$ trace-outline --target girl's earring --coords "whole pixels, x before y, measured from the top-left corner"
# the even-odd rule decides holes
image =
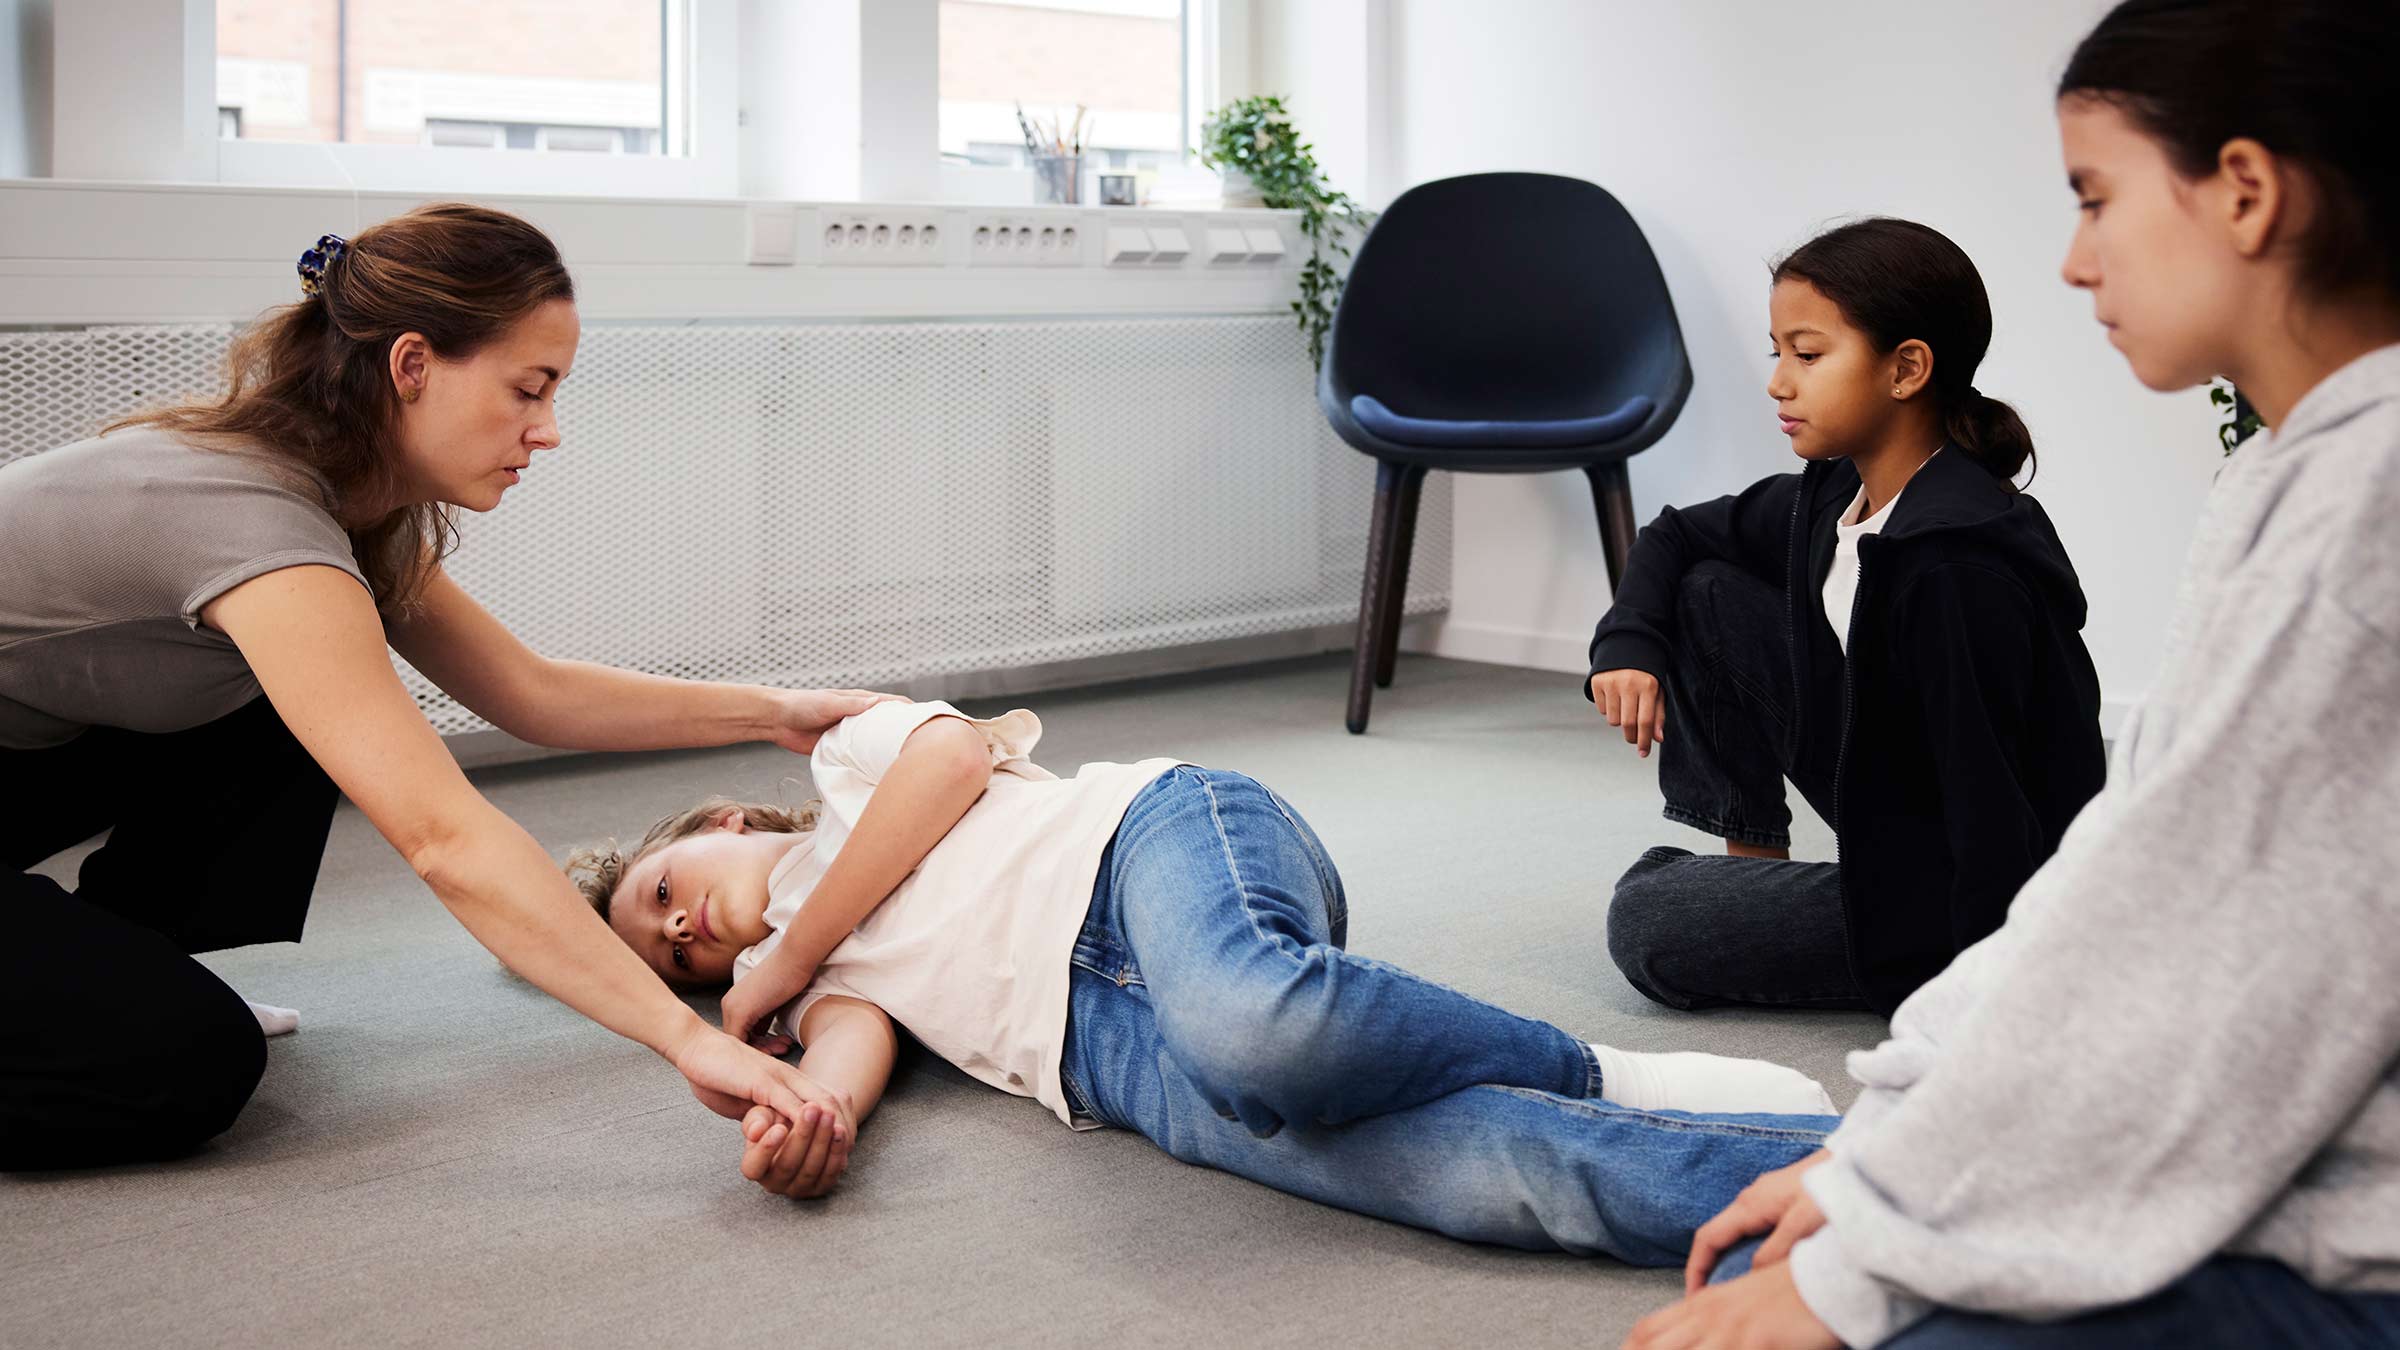
[[[403,402],[412,403],[416,401],[419,391],[413,388],[401,391],[401,398]]]

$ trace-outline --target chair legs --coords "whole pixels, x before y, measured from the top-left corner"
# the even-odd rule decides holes
[[[1630,484],[1625,460],[1618,459],[1609,462],[1588,466],[1586,472],[1591,484],[1603,545],[1605,564],[1613,595],[1621,581],[1636,533]]]
[[[1378,688],[1389,688],[1393,683],[1401,623],[1404,612],[1421,491],[1428,470],[1417,468],[1404,471],[1398,505],[1399,518],[1394,544],[1395,565],[1387,595],[1376,651],[1375,683]]]
[[[1417,510],[1426,469],[1379,461],[1376,496],[1369,529],[1369,554],[1365,571],[1346,725],[1352,734],[1364,733],[1374,688],[1391,683]]]
[[[1346,724],[1353,735],[1365,732],[1374,689],[1391,687],[1425,468],[1379,461]],[[1621,582],[1637,530],[1626,463],[1621,459],[1587,467],[1612,593]]]

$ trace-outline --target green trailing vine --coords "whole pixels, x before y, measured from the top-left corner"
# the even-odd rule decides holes
[[[2263,428],[2263,423],[2255,410],[2230,382],[2221,379],[2211,382],[2209,393],[2212,404],[2222,410],[2223,420],[2217,430],[2225,454],[2230,455],[2243,442]]]
[[[1344,284],[1333,259],[1352,254],[1350,237],[1370,227],[1375,215],[1328,183],[1313,156],[1313,146],[1300,139],[1280,96],[1255,96],[1227,104],[1203,124],[1200,158],[1209,168],[1238,171],[1252,182],[1265,207],[1300,211],[1302,232],[1310,240],[1310,254],[1299,273],[1299,296],[1291,306],[1306,338],[1312,365],[1321,365],[1325,338]]]

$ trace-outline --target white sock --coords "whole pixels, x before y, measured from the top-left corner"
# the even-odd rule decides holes
[[[296,1030],[299,1023],[299,1014],[294,1010],[244,999],[258,1022],[264,1035],[270,1038],[289,1034]]]
[[[1793,1069],[1764,1061],[1691,1052],[1636,1053],[1594,1043],[1591,1047],[1602,1069],[1602,1100],[1636,1109],[1706,1113],[1839,1114],[1820,1083]]]

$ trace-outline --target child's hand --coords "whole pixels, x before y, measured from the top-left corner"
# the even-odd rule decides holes
[[[1686,1265],[1686,1294],[1693,1294],[1705,1287],[1719,1257],[1744,1239],[1763,1233],[1769,1235],[1753,1259],[1753,1269],[1763,1269],[1787,1257],[1792,1246],[1824,1224],[1826,1219],[1800,1181],[1807,1171],[1831,1159],[1830,1150],[1821,1149],[1802,1160],[1754,1179],[1726,1208],[1696,1231]]]
[[[757,968],[731,986],[721,1000],[722,1027],[727,1034],[771,1054],[781,1055],[791,1049],[791,1039],[769,1032],[766,1027],[775,1012],[807,989],[814,975],[814,965],[796,969],[790,963],[776,959],[788,948],[780,944]]]
[[[1841,1341],[1801,1298],[1788,1263],[1756,1270],[1724,1284],[1707,1287],[1637,1323],[1624,1344],[1624,1350],[1820,1350],[1840,1350]]]
[[[772,1110],[761,1106],[748,1113],[742,1122],[746,1142],[742,1173],[769,1191],[792,1198],[817,1198],[829,1192],[845,1171],[857,1128],[845,1094],[836,1093],[832,1110],[812,1102],[798,1124],[789,1126]]]
[[[1628,744],[1635,745],[1640,756],[1647,757],[1653,742],[1663,742],[1667,700],[1656,677],[1638,669],[1624,668],[1599,672],[1591,677],[1589,688],[1594,704],[1612,727],[1620,727]]]

